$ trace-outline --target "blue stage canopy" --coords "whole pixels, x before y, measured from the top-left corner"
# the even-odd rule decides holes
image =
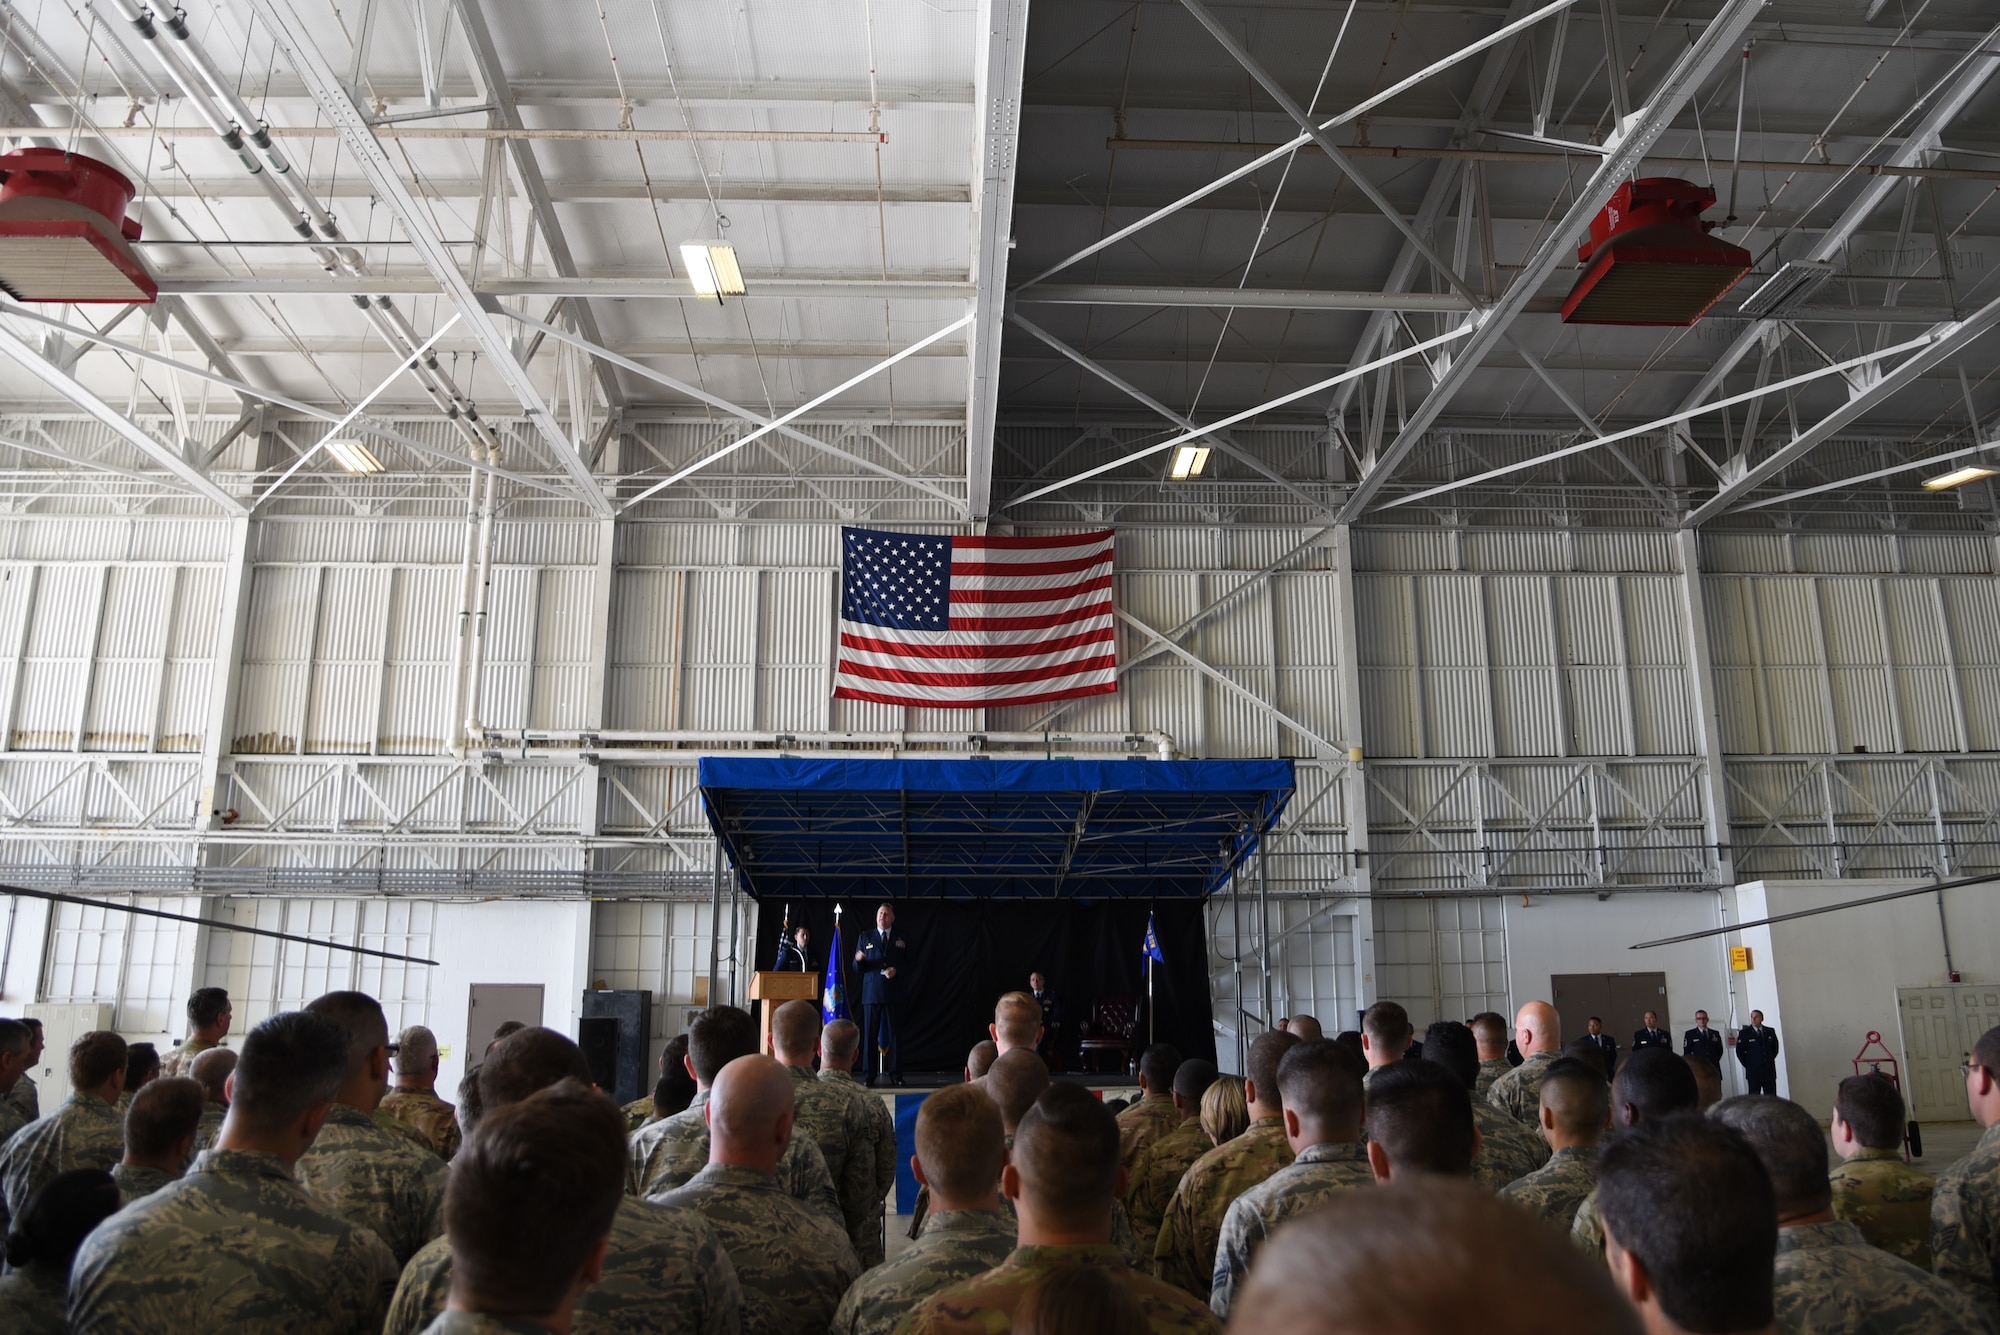
[[[740,886],[754,898],[910,896],[942,899],[1204,897],[1220,889],[1277,819],[1295,790],[1290,761],[1226,760],[849,760],[793,758],[708,758],[699,763],[699,783],[710,822],[737,870]]]

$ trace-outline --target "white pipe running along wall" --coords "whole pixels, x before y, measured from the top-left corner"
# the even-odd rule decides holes
[[[707,744],[722,747],[811,747],[863,745],[890,748],[961,745],[971,752],[993,745],[1053,748],[1099,747],[1130,753],[1137,744],[1151,747],[1159,760],[1176,759],[1174,737],[1164,732],[1122,733],[1100,732],[889,732],[768,732],[697,730],[636,731],[632,730],[528,730],[516,732],[477,729],[471,734],[488,745],[515,748],[523,755],[571,754],[579,747],[604,755],[625,743],[624,754],[636,757],[663,754],[637,749],[646,745]],[[550,747],[553,742],[572,743],[564,747]]]

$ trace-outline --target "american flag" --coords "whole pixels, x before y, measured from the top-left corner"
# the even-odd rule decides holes
[[[835,696],[893,704],[965,708],[1050,701],[1116,691],[1112,584],[1113,532],[1104,531],[1044,538],[960,537],[900,533],[843,528],[842,612]]]

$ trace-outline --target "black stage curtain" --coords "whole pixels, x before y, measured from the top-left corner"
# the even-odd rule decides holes
[[[1150,909],[1166,961],[1154,964],[1154,1036],[1190,1057],[1215,1058],[1204,917],[1200,900],[931,901],[913,900],[896,904],[896,928],[908,945],[909,961],[898,1036],[905,1071],[959,1071],[971,1046],[987,1036],[995,1001],[1005,990],[1026,990],[1030,972],[1039,969],[1058,996],[1069,1050],[1074,1051],[1075,1023],[1089,1018],[1098,997],[1123,993],[1145,997],[1146,980],[1141,949]],[[832,900],[791,901],[791,922],[811,929],[810,962],[822,976],[833,928]],[[841,927],[850,1012],[859,1020],[860,986],[853,964],[854,940],[874,923],[875,900],[844,905]],[[775,959],[785,904],[761,903],[755,967],[768,970]]]

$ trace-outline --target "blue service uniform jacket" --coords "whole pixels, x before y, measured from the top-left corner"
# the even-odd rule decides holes
[[[1745,1071],[1774,1070],[1780,1046],[1776,1031],[1768,1026],[1757,1028],[1746,1026],[1740,1030],[1736,1047],[1737,1056]]]
[[[903,1000],[906,965],[906,943],[893,926],[886,932],[873,927],[862,932],[856,943],[857,952],[861,957],[857,966],[863,976],[861,1001],[864,1006],[899,1004]],[[883,978],[882,970],[895,967],[898,976],[893,979]]]
[[[1721,1068],[1724,1048],[1724,1041],[1720,1032],[1711,1028],[1705,1032],[1691,1027],[1684,1034],[1683,1056],[1703,1056]]]

